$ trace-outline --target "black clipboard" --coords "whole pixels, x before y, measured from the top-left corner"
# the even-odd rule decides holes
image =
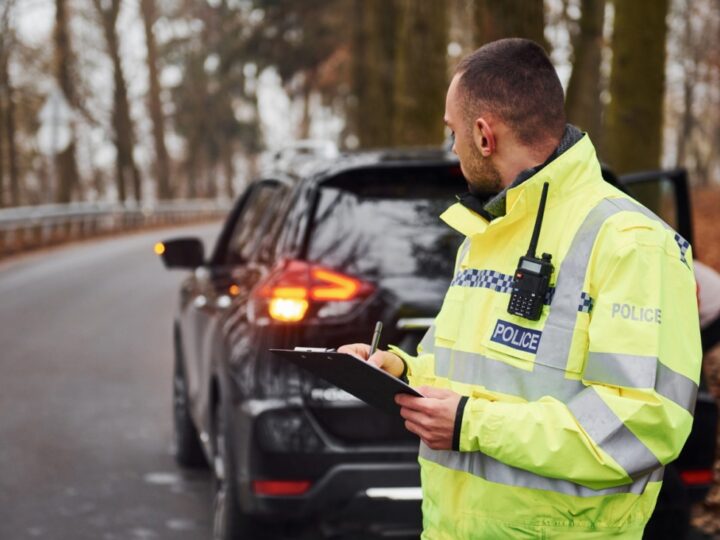
[[[365,402],[390,414],[397,415],[400,408],[394,401],[395,394],[402,393],[418,397],[424,396],[404,382],[381,369],[358,358],[348,354],[329,351],[304,349],[300,350],[270,349],[276,356],[283,358],[344,390]]]

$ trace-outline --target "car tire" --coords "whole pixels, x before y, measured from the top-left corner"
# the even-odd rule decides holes
[[[183,468],[202,468],[208,465],[203,451],[198,433],[191,416],[188,395],[187,386],[180,348],[176,343],[173,379],[173,406],[174,440],[174,454],[176,462]]]
[[[213,540],[258,540],[278,537],[272,533],[278,531],[268,523],[264,523],[242,512],[237,491],[236,472],[232,445],[231,428],[229,422],[228,405],[220,399],[214,408],[213,417],[213,462],[211,467],[213,474]]]

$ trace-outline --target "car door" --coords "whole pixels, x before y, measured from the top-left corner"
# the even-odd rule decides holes
[[[259,257],[263,243],[273,231],[279,215],[286,203],[287,186],[278,180],[262,180],[252,186],[242,209],[227,226],[219,241],[216,251],[206,272],[202,277],[205,300],[196,307],[195,327],[201,328],[199,359],[196,374],[195,402],[197,416],[200,420],[201,430],[205,431],[208,421],[211,381],[220,364],[227,354],[227,349],[225,337],[228,319],[242,316],[246,306],[248,295],[260,277],[266,271]]]
[[[237,286],[243,282],[239,275],[245,268],[239,246],[246,238],[239,238],[239,230],[256,231],[276,188],[276,183],[258,182],[251,185],[243,195],[225,224],[219,238],[213,255],[208,262],[196,270],[186,286],[188,301],[180,320],[186,359],[185,373],[193,416],[201,430],[206,422],[211,357],[213,353],[213,339],[220,316],[230,307],[232,295],[238,295]]]

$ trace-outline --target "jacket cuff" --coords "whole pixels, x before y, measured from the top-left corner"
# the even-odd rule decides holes
[[[388,347],[388,351],[393,353],[400,358],[403,363],[403,370],[401,374],[398,378],[404,382],[409,384],[408,374],[409,368],[409,363],[405,357],[406,353],[400,349],[396,346],[390,344]]]
[[[403,363],[404,368],[399,378],[401,380],[407,384],[409,381],[407,377],[408,369],[408,363],[402,358],[400,358]]]
[[[458,404],[455,417],[453,434],[452,441],[452,451],[460,451],[460,439],[461,435],[462,423],[464,412],[465,406],[468,400],[468,396],[462,396]]]

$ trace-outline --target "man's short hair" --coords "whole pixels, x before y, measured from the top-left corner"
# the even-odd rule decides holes
[[[512,129],[515,135],[524,145],[534,147],[550,139],[561,139],[566,122],[563,90],[557,74],[544,49],[534,41],[518,38],[509,38],[488,43],[466,57],[461,61],[456,70],[460,77],[459,85],[463,109],[474,119],[484,113],[495,114]]]

